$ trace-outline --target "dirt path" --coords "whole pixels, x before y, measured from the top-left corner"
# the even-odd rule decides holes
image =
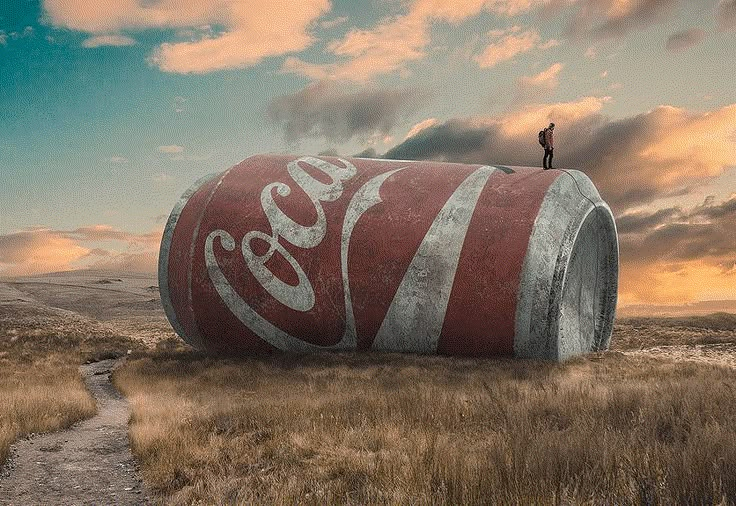
[[[0,477],[0,503],[20,506],[48,504],[101,505],[105,504],[128,505],[146,504],[142,483],[137,474],[135,464],[129,446],[127,422],[130,414],[129,403],[115,390],[110,381],[110,373],[116,364],[116,360],[106,360],[80,367],[88,388],[97,401],[98,414],[91,419],[78,423],[68,430],[37,436],[19,442],[13,447],[11,460],[6,472],[7,476]]]

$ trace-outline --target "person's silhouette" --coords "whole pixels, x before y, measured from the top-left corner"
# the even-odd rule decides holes
[[[543,168],[546,169],[553,169],[552,165],[554,145],[553,130],[554,132],[555,124],[551,122],[548,127],[544,129],[544,146]]]

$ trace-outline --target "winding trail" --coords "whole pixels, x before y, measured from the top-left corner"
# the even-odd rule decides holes
[[[0,477],[0,504],[21,506],[47,504],[102,505],[106,504],[127,505],[138,505],[147,503],[141,480],[138,476],[134,460],[130,450],[127,424],[130,414],[129,404],[117,391],[111,383],[109,374],[121,362],[114,360],[106,360],[79,367],[87,387],[97,402],[98,412],[96,416],[78,423],[66,430],[37,436],[20,441],[13,446],[11,459],[4,476]]]

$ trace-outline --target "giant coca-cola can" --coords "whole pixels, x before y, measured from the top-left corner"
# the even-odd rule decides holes
[[[237,354],[269,351],[372,350],[478,356],[510,356],[559,360],[608,347],[617,299],[618,243],[613,215],[589,179],[580,171],[353,158],[266,155],[254,156],[221,173],[202,178],[184,194],[171,213],[162,240],[159,264],[160,293],[165,311],[176,332],[193,347],[216,353]]]

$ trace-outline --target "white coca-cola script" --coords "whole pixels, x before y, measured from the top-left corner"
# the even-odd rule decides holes
[[[496,167],[482,166],[468,175],[450,196],[433,221],[408,267],[373,342],[372,349],[432,353],[436,351],[465,235],[482,190]],[[287,163],[287,170],[294,183],[309,197],[317,215],[317,221],[311,226],[301,225],[286,215],[274,200],[273,191],[283,198],[290,195],[292,187],[282,182],[273,182],[263,188],[260,198],[261,205],[271,228],[270,234],[257,230],[247,232],[240,242],[242,256],[251,274],[268,293],[286,307],[303,312],[311,310],[316,302],[314,289],[303,269],[279,239],[301,248],[314,248],[322,242],[327,230],[326,216],[321,203],[335,201],[341,197],[344,189],[343,183],[356,175],[357,169],[352,163],[339,158],[344,167],[313,157],[303,157]],[[221,270],[214,253],[214,242],[217,237],[223,250],[233,252],[237,243],[230,233],[221,229],[211,231],[205,241],[205,260],[210,280],[229,310],[255,334],[278,349],[301,352],[334,349],[348,350],[357,348],[357,339],[348,271],[348,254],[350,241],[355,225],[365,212],[382,201],[379,191],[388,178],[401,171],[417,169],[408,166],[388,170],[363,184],[350,200],[343,221],[341,236],[341,269],[345,309],[345,331],[339,342],[331,346],[320,346],[308,343],[284,331],[263,317],[238,294]],[[279,278],[265,266],[274,254],[281,255],[295,272],[299,283],[292,286]],[[306,164],[327,176],[331,182],[327,185],[313,177],[299,165]],[[268,250],[260,256],[252,248],[253,240],[262,240],[268,244]]]

